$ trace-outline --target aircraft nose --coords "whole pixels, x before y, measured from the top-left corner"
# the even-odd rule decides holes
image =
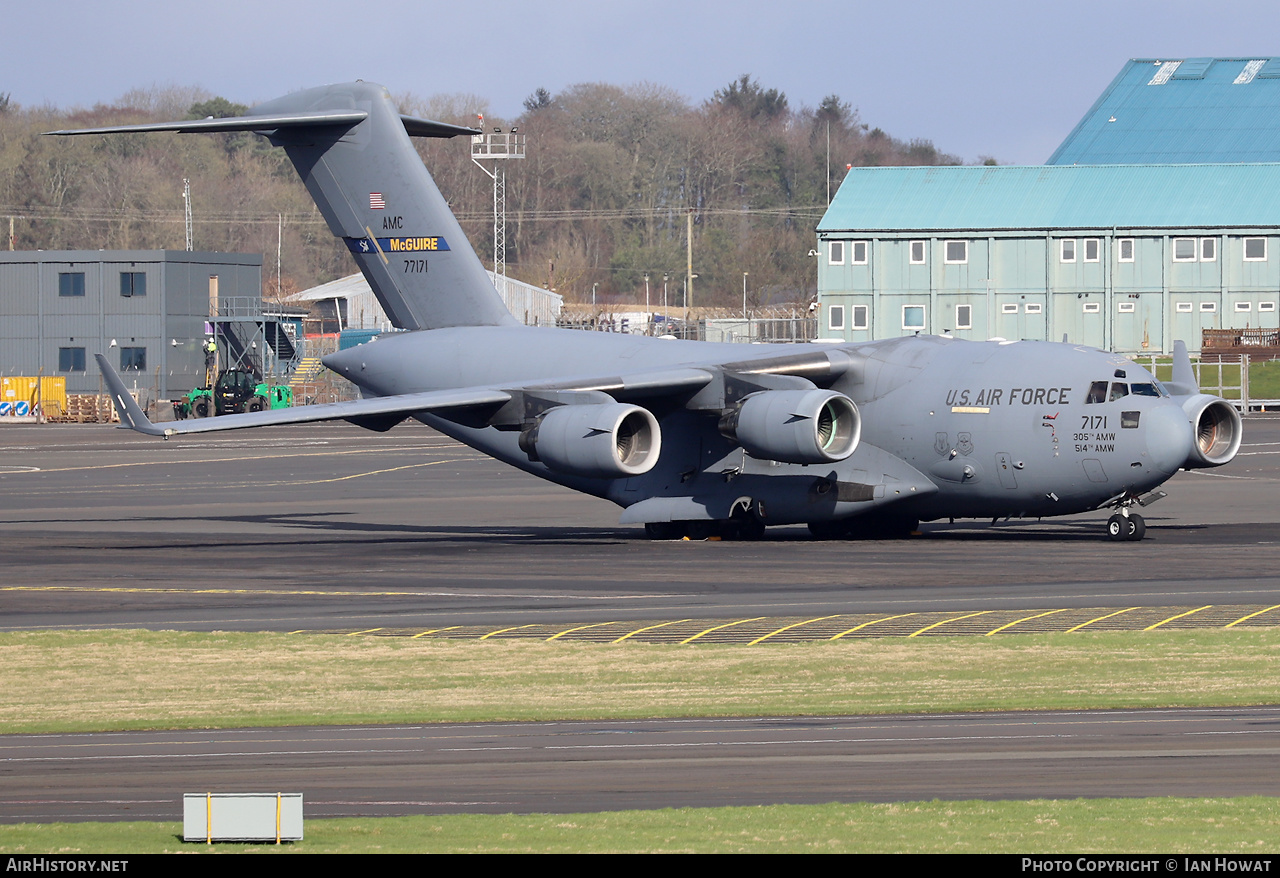
[[[1184,411],[1175,403],[1166,401],[1163,405],[1157,406],[1143,414],[1144,433],[1151,467],[1162,473],[1171,475],[1184,465],[1192,450],[1194,438],[1190,423]]]

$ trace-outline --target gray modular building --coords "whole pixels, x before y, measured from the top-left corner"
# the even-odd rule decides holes
[[[155,390],[161,398],[174,398],[203,380],[204,356],[201,348],[208,330],[217,327],[231,349],[257,333],[273,339],[284,333],[262,332],[261,255],[172,251],[37,251],[0,253],[0,375],[65,375],[69,393],[99,392],[101,379],[93,354],[104,353],[130,384]]]

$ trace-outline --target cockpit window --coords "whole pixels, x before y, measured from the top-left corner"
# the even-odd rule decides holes
[[[1129,391],[1128,385],[1120,382],[1112,382],[1109,400],[1114,401],[1118,400],[1128,395]]]
[[[1133,395],[1153,397],[1158,397],[1160,394],[1155,384],[1147,383],[1134,383],[1130,385],[1130,391]]]
[[[1096,404],[1105,402],[1107,398],[1107,394],[1108,382],[1104,381],[1092,382],[1086,398],[1086,404]]]

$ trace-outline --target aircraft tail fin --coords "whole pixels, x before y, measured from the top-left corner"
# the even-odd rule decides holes
[[[448,137],[475,133],[472,129],[400,115],[386,89],[373,83],[355,82],[301,91],[255,107],[248,116],[49,132],[61,135],[97,134],[145,131],[208,132],[251,131],[266,135],[274,145],[284,148],[335,236],[344,241],[393,324],[404,329],[430,329],[454,326],[507,325],[515,323],[412,144],[409,136]]]
[[[1174,343],[1173,356],[1173,368],[1171,380],[1166,385],[1173,396],[1187,396],[1199,393],[1199,386],[1192,367],[1188,351],[1184,341],[1177,339]]]

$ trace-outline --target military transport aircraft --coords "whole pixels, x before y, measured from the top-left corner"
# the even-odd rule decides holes
[[[96,357],[126,426],[156,436],[338,419],[383,432],[409,416],[517,468],[623,506],[622,523],[643,523],[650,537],[761,536],[766,526],[805,523],[818,538],[904,535],[922,520],[1054,516],[1112,508],[1106,534],[1116,540],[1141,540],[1146,528],[1136,508],[1164,495],[1156,489],[1181,468],[1222,466],[1235,456],[1242,438],[1241,417],[1227,401],[1199,393],[1184,345],[1177,349],[1173,379],[1166,387],[1125,357],[1070,344],[915,336],[863,343],[756,347],[521,326],[506,309],[408,138],[474,135],[471,129],[401,115],[384,87],[357,81],[303,91],[263,104],[241,117],[52,132],[67,135],[148,131],[260,133],[286,151],[334,234],[345,243],[399,332],[326,357],[324,363],[360,388],[362,400],[163,424],[151,424],[102,355]]]

